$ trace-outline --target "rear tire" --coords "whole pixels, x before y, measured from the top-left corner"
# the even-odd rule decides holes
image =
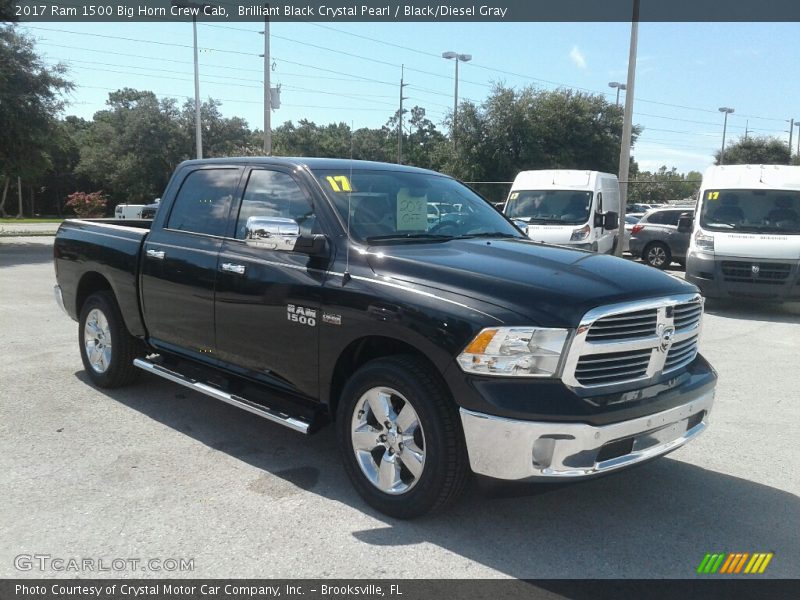
[[[414,518],[444,508],[461,494],[469,474],[467,451],[457,409],[439,375],[418,357],[406,355],[373,360],[360,368],[345,385],[337,411],[337,437],[345,469],[355,489],[370,506],[390,516],[402,519]]]
[[[93,293],[86,301],[81,308],[78,333],[80,353],[87,374],[94,384],[103,388],[114,388],[132,384],[141,372],[132,364],[135,357],[139,354],[140,346],[138,342],[127,330],[113,294],[107,291]]]
[[[645,247],[642,253],[642,258],[646,264],[652,267],[663,270],[667,268],[671,264],[672,260],[671,252],[668,246],[660,242],[652,242]]]

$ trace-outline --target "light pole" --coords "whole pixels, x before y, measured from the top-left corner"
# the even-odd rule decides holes
[[[617,82],[609,82],[609,87],[616,88],[616,106],[620,106],[619,105],[620,90],[627,90],[627,85]]]
[[[795,126],[798,127],[797,148],[797,155],[800,156],[800,120],[795,119]]]
[[[619,174],[620,198],[618,236],[614,253],[617,256],[622,256],[622,242],[625,229],[625,220],[630,162],[630,151],[632,132],[632,120],[638,40],[639,0],[633,0],[629,54],[625,102],[619,164]]]
[[[793,118],[788,121],[790,125],[789,132],[789,140],[788,144],[789,148],[789,156],[791,162],[792,141],[793,137],[793,130],[796,122],[797,121]]]
[[[266,9],[265,22],[265,30],[261,32],[264,37],[264,54],[262,55],[264,59],[264,104],[263,108],[264,112],[264,154],[271,157],[272,151],[271,114],[272,107],[271,96],[270,71],[270,30],[269,3],[265,4]]]
[[[203,155],[202,148],[202,136],[200,106],[199,77],[199,71],[198,50],[196,20],[197,13],[204,8],[204,4],[192,2],[172,0],[171,5],[179,8],[192,9],[193,37],[194,59],[194,76],[195,98],[195,124],[196,146],[196,155],[197,159],[202,159]]]
[[[448,51],[441,54],[444,59],[455,59],[455,76],[454,99],[453,121],[451,131],[453,139],[453,144],[454,150],[457,146],[456,137],[457,109],[458,103],[458,94],[459,62],[467,62],[471,60],[472,56],[468,54],[460,54],[452,51]]]
[[[734,113],[734,109],[729,107],[720,107],[718,110],[724,114],[724,123],[721,150],[719,164],[722,165],[724,164],[724,154],[726,134],[727,123],[727,119],[729,114]]]

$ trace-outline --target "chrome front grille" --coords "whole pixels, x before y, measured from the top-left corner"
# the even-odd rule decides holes
[[[633,350],[635,351],[588,355],[581,357],[575,370],[575,377],[582,385],[598,385],[614,383],[621,378],[636,379],[645,375],[650,361],[651,350]]]
[[[743,283],[749,283],[767,285],[783,285],[789,277],[791,272],[791,265],[782,263],[754,263],[746,261],[722,261],[721,266],[722,273],[725,281]]]
[[[656,299],[619,304],[594,309],[585,315],[570,347],[565,364],[563,379],[570,387],[601,388],[653,379],[664,373],[672,372],[689,364],[696,356],[703,309],[702,299],[699,294],[688,294]]]
[[[648,309],[640,311],[609,316],[600,319],[592,325],[587,335],[587,340],[622,339],[631,339],[655,334],[657,323],[656,309]]]

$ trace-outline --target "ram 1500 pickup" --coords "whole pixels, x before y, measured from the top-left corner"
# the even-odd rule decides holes
[[[306,434],[332,421],[347,474],[365,502],[390,515],[406,519],[441,508],[458,496],[470,472],[502,480],[574,480],[610,472],[671,452],[705,430],[716,384],[716,372],[697,351],[704,303],[694,285],[623,259],[532,242],[487,202],[456,180],[438,173],[406,166],[333,159],[262,158],[194,160],[180,164],[170,180],[154,221],[67,220],[55,237],[56,299],[77,322],[80,355],[91,381],[102,388],[130,384],[142,370]],[[616,214],[597,215],[613,226]]]

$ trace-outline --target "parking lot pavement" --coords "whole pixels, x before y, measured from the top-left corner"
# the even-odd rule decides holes
[[[408,522],[392,520],[366,507],[353,491],[338,461],[330,428],[308,438],[162,380],[144,376],[135,387],[104,392],[89,385],[77,351],[77,325],[60,312],[53,300],[52,238],[0,239],[0,329],[3,335],[0,398],[0,540],[0,577],[42,576],[41,571],[16,571],[13,557],[27,552],[66,558],[194,559],[194,572],[43,573],[47,576],[309,577],[450,578],[505,577],[691,577],[706,552],[775,552],[765,576],[796,577],[800,560],[800,498],[800,391],[800,308],[709,303],[701,349],[720,373],[718,392],[709,430],[695,442],[665,458],[632,470],[585,483],[557,486],[506,486],[486,490],[473,482],[463,500],[446,513]]]

